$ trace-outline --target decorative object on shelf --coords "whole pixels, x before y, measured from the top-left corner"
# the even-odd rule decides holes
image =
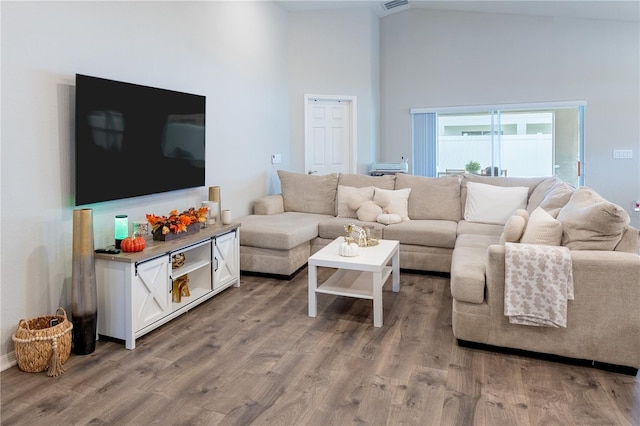
[[[207,220],[205,223],[208,225],[212,225],[216,223],[216,221],[218,214],[219,207],[218,206],[218,202],[212,201],[203,201],[202,203],[202,207],[206,207],[208,209]]]
[[[171,211],[168,216],[158,216],[151,214],[146,215],[147,220],[152,227],[153,240],[166,241],[172,240],[184,235],[189,235],[198,232],[202,223],[207,220],[207,213],[208,209],[205,207],[201,207],[197,210],[192,207],[179,214],[177,210]]]
[[[139,236],[134,236],[125,238],[121,242],[121,248],[123,252],[139,252],[143,250],[146,246],[146,241],[143,237]]]
[[[217,204],[216,208],[215,215],[216,218],[221,216],[221,210],[220,212],[221,204],[221,198],[220,187],[218,186],[211,186],[213,187],[209,187],[209,201],[216,202]]]
[[[186,258],[185,254],[183,253],[178,253],[172,256],[172,269],[178,268],[183,266],[185,262]]]
[[[47,375],[51,377],[57,377],[65,372],[63,365],[69,358],[72,344],[72,333],[73,325],[67,318],[66,312],[61,306],[53,316],[42,316],[26,320],[20,320],[16,331],[12,336],[18,367],[25,372],[41,372],[47,370]]]
[[[128,236],[128,215],[116,215],[115,218],[114,230],[115,238],[115,245],[117,249],[121,249],[120,245],[122,240]]]
[[[225,225],[227,225],[231,223],[231,211],[227,209],[223,210],[222,209],[222,214],[221,219],[222,217],[222,223]]]
[[[338,250],[339,255],[346,257],[354,257],[359,255],[360,246],[357,244],[352,237],[344,237],[344,241],[339,245]]]
[[[469,173],[477,173],[481,168],[480,163],[479,163],[475,161],[469,161],[465,166],[465,171]]]
[[[73,352],[78,355],[85,355],[95,352],[97,329],[97,300],[96,277],[94,258],[94,245],[92,209],[75,209],[73,214],[72,261],[72,321],[74,325],[73,332]]]
[[[133,224],[133,236],[137,236],[141,237],[146,238],[150,235],[150,225],[146,220],[144,221],[134,221]]]
[[[349,237],[351,237],[356,244],[361,247],[369,247],[378,245],[379,243],[378,239],[369,237],[366,229],[353,223],[351,223],[343,226]]]
[[[181,303],[181,299],[184,295],[184,297],[189,297],[190,293],[188,285],[189,281],[188,275],[184,275],[173,280],[172,291],[172,302]]]

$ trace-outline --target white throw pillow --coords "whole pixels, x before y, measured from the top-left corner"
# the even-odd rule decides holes
[[[541,207],[537,207],[530,215],[526,228],[520,242],[524,244],[534,244],[554,246],[560,246],[561,243],[563,230],[561,222],[552,217],[552,216]]]
[[[517,209],[526,209],[527,203],[528,191],[528,187],[507,187],[471,182],[467,182],[467,196],[464,217],[467,222],[474,222],[504,225]]]
[[[403,221],[409,221],[408,210],[408,199],[411,192],[411,188],[408,188],[396,190],[391,190],[381,189],[376,187],[374,193],[374,200],[381,208],[382,206],[383,213],[399,215]]]
[[[393,224],[400,223],[402,220],[400,216],[396,214],[381,214],[377,217],[376,221],[383,224],[388,225]]]
[[[358,195],[365,201],[369,201],[373,200],[374,188],[373,186],[359,188],[350,186],[338,185],[337,196],[337,217],[352,218],[357,218],[357,209],[351,209],[348,202],[350,197],[354,194]]]
[[[508,242],[513,243],[518,243],[522,237],[526,226],[526,222],[524,217],[520,215],[514,214],[507,221],[500,237],[499,243],[503,245]]]
[[[382,209],[373,201],[365,201],[360,207],[357,211],[357,216],[358,220],[362,221],[371,222],[375,222],[378,216],[382,213]]]

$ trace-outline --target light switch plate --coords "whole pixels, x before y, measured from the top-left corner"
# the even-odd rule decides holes
[[[633,152],[632,150],[618,149],[614,149],[613,152],[613,158],[616,159],[629,159],[633,158]]]

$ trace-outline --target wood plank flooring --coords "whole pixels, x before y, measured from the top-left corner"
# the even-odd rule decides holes
[[[447,278],[402,272],[400,294],[392,293],[388,282],[384,290],[384,327],[373,328],[372,301],[324,295],[318,295],[318,318],[307,317],[307,275],[305,269],[290,281],[243,275],[240,288],[230,288],[204,304],[137,340],[137,349],[128,352],[121,343],[100,340],[93,355],[70,356],[64,376],[49,379],[45,373],[23,373],[15,367],[1,373],[1,425],[113,424],[118,425],[341,425],[356,424],[381,425],[640,425],[640,378],[590,368],[458,346],[452,334],[450,284]],[[332,271],[320,269],[321,281]]]

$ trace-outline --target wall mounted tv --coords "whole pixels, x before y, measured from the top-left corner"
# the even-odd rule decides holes
[[[76,74],[76,126],[75,133],[76,149],[75,202],[80,205],[195,187],[205,186],[205,96],[186,93]]]

